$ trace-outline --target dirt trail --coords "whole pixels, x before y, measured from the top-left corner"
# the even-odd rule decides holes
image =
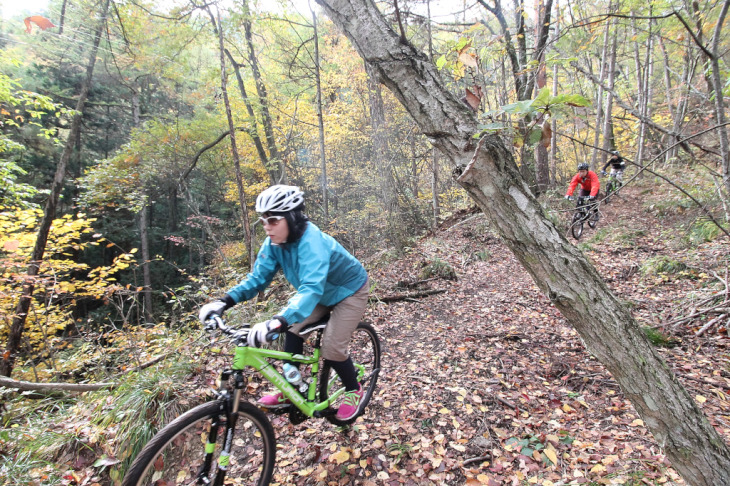
[[[377,284],[376,294],[404,292],[397,283],[422,281],[428,263],[443,269],[445,262],[456,271],[456,280],[430,278],[421,288],[441,288],[447,292],[412,301],[372,305],[367,316],[381,332],[384,348],[383,371],[376,396],[365,414],[351,430],[338,431],[325,422],[309,421],[296,427],[276,418],[280,446],[276,479],[282,484],[364,484],[368,485],[489,484],[622,484],[644,480],[670,484],[684,484],[671,468],[630,404],[605,369],[587,353],[578,336],[543,295],[506,247],[490,233],[484,216],[477,214],[422,241],[408,256],[370,274]],[[695,280],[682,278],[648,281],[638,270],[649,257],[677,253],[662,239],[659,222],[644,209],[646,195],[636,188],[627,188],[610,204],[601,206],[602,218],[596,230],[586,230],[580,245],[618,296],[628,302],[640,324],[655,324],[671,317],[685,296],[699,285]],[[721,432],[730,438],[727,367],[726,334],[716,334],[700,340],[688,338],[675,348],[661,348],[666,358]],[[726,244],[706,248],[703,258],[719,258],[712,252],[727,253]],[[627,235],[609,244],[605,235]]]

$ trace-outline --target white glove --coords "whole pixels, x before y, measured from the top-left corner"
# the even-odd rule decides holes
[[[204,324],[212,315],[216,315],[220,316],[227,307],[227,303],[221,300],[217,300],[202,306],[199,313],[199,320]]]
[[[258,347],[264,344],[272,341],[277,338],[279,333],[283,332],[284,325],[277,319],[274,319],[256,324],[250,329],[247,340],[249,346]]]

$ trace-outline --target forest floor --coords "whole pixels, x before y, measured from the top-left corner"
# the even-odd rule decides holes
[[[483,214],[473,213],[446,224],[434,234],[423,238],[408,255],[372,271],[376,296],[408,292],[403,284],[427,280],[418,289],[441,289],[445,292],[420,298],[371,305],[365,317],[379,330],[383,346],[382,370],[375,396],[363,416],[351,428],[339,429],[324,421],[310,420],[294,427],[284,416],[273,416],[278,445],[275,485],[441,485],[684,484],[609,373],[586,350],[576,332],[544,296],[504,244],[491,233]],[[657,219],[664,201],[657,194],[628,186],[613,203],[601,206],[602,218],[596,230],[587,230],[578,244],[614,292],[630,307],[640,325],[659,327],[670,339],[658,350],[721,434],[730,440],[730,381],[727,330],[717,325],[696,336],[704,321],[670,322],[691,312],[691,305],[710,293],[726,270],[729,243],[722,239],[690,247],[683,246],[677,225],[684,217],[680,207],[672,226],[662,229],[668,218]],[[435,262],[448,263],[456,277],[424,279],[424,269]],[[651,262],[679,262],[672,272],[651,272]],[[570,206],[554,201],[566,211],[560,214],[566,232]]]

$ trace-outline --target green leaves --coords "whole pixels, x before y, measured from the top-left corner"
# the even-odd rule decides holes
[[[592,103],[580,94],[560,94],[555,96],[551,95],[548,88],[543,88],[534,99],[520,101],[505,105],[497,109],[486,112],[484,116],[492,120],[509,114],[513,123],[527,122],[527,130],[515,134],[515,141],[519,144],[526,143],[531,146],[541,142],[549,147],[550,133],[548,118],[554,118],[558,119],[574,115],[572,108],[587,107]],[[491,122],[479,125],[480,132],[474,136],[480,137],[484,132],[491,133],[509,129],[512,125],[496,122]]]

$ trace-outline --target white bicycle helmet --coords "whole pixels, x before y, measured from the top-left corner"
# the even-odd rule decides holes
[[[298,207],[304,202],[303,193],[298,187],[285,185],[275,185],[263,191],[257,198],[255,209],[257,213],[276,212],[288,212]]]

